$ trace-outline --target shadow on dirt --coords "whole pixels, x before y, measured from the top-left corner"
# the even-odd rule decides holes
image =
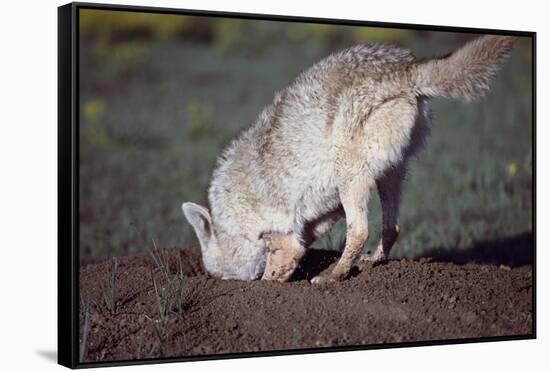
[[[436,247],[428,249],[422,254],[414,258],[414,260],[424,258],[434,262],[448,262],[460,265],[468,263],[515,267],[533,264],[533,237],[532,232],[525,232],[517,235],[496,240],[486,241],[478,241],[474,243],[469,247],[460,249],[453,249],[446,247]],[[341,254],[339,251],[308,249],[299,266],[292,277],[292,280],[308,280],[316,276],[338,260]]]
[[[511,267],[515,267],[527,265],[532,265],[533,261],[534,242],[532,232],[525,232],[517,235],[496,240],[475,242],[471,247],[462,249],[452,249],[439,247],[430,249],[418,258],[428,258],[432,261],[443,262],[450,262],[461,265],[468,263],[472,263],[494,265],[505,265]]]
[[[337,261],[342,252],[327,250],[307,249],[305,255],[300,262],[298,267],[291,278],[291,281],[305,280],[309,280],[316,276],[326,269],[332,264]]]

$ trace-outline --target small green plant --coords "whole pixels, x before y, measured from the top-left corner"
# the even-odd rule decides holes
[[[100,283],[102,291],[104,302],[111,314],[116,314],[117,308],[117,278],[118,262],[116,258],[113,258],[111,267],[108,272],[107,283]]]
[[[179,286],[177,302],[176,308],[177,308],[182,316],[184,312],[185,294],[184,287],[185,289],[184,283],[184,279],[185,277],[183,271],[183,263],[180,257],[179,264],[179,271],[178,275],[179,281]]]
[[[167,283],[168,287],[159,285],[156,280],[152,273],[152,278],[154,290],[157,313],[160,320],[164,322],[167,318],[170,311],[170,305],[173,299],[171,296],[170,290],[173,280],[169,280]]]
[[[184,294],[184,283],[183,262],[179,259],[179,271],[175,274],[170,271],[169,260],[169,252],[165,249],[159,249],[153,238],[153,249],[148,251],[154,263],[156,269],[160,274],[160,279],[155,278],[154,271],[150,271],[153,285],[153,290],[157,310],[158,318],[165,322],[168,315],[175,312],[175,310],[183,312]]]
[[[145,315],[145,318],[150,321],[153,325],[154,330],[156,335],[158,339],[161,343],[165,340],[166,336],[166,334],[164,326],[164,322],[159,319],[155,319]]]
[[[166,250],[159,250],[156,244],[154,239],[152,239],[153,246],[153,250],[148,250],[149,254],[154,262],[156,267],[163,275],[169,281],[170,272],[169,268],[168,253]]]
[[[84,305],[84,323],[83,328],[82,339],[80,340],[79,355],[79,362],[83,362],[84,359],[86,354],[87,346],[87,340],[89,329],[89,320],[90,314],[89,305],[85,304],[87,305]]]
[[[153,319],[145,314],[139,318],[139,323],[140,327],[137,340],[137,347],[134,359],[151,358],[154,356],[155,352],[164,339],[165,337],[164,333],[164,329],[160,321]],[[156,333],[159,343],[148,342],[144,341],[148,331],[145,324],[146,320],[151,322],[153,324],[155,335]]]
[[[141,316],[139,320],[140,328],[137,343],[136,359],[140,359],[142,354],[145,331],[144,324],[145,318]]]

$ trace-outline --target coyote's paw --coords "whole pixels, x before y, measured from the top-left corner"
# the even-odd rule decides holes
[[[336,282],[337,280],[329,276],[317,276],[310,280],[310,282],[313,284],[322,284],[327,283]]]

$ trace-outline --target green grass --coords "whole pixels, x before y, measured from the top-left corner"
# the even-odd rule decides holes
[[[105,281],[107,282],[99,282],[101,288],[102,294],[104,301],[106,307],[112,315],[116,314],[117,310],[118,292],[118,262],[116,258],[112,258],[111,266],[107,272],[107,275]]]
[[[184,200],[205,204],[207,187],[217,155],[230,140],[253,121],[264,106],[270,102],[275,91],[283,87],[301,71],[330,52],[357,42],[357,35],[391,39],[391,35],[359,33],[348,27],[334,33],[314,28],[297,36],[288,30],[289,24],[271,22],[255,31],[256,38],[247,37],[208,43],[187,43],[177,39],[136,39],[110,44],[92,39],[82,41],[81,58],[80,171],[80,259],[84,262],[146,251],[153,238],[160,247],[198,245],[192,230],[183,217],[180,206]],[[470,245],[475,241],[493,240],[531,231],[532,146],[530,41],[526,39],[518,43],[510,60],[499,74],[488,97],[480,102],[466,103],[437,99],[433,101],[434,127],[425,149],[412,164],[406,183],[401,212],[401,234],[393,253],[394,257],[417,256],[427,249],[448,249]],[[465,41],[465,34],[412,32],[393,34],[395,39],[421,56],[446,53]],[[378,198],[373,196],[370,211],[370,238],[366,249],[374,247],[379,237],[381,215]],[[318,242],[317,247],[336,248],[343,242],[343,223],[339,223],[326,240]]]
[[[183,273],[183,263],[180,258],[178,269],[176,273],[171,272],[169,261],[169,250],[165,249],[159,249],[153,239],[154,250],[149,250],[149,254],[154,264],[155,269],[151,271],[151,277],[153,286],[153,290],[156,306],[156,318],[162,323],[166,322],[169,315],[179,313],[183,315],[184,311],[185,299],[184,291],[185,287],[185,277]],[[156,279],[154,271],[159,273]]]

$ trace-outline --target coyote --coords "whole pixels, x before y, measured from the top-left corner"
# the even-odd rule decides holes
[[[346,279],[368,236],[368,200],[376,186],[381,201],[383,225],[382,235],[375,251],[367,260],[380,261],[387,257],[399,233],[399,206],[404,177],[410,159],[419,149],[431,129],[429,98],[437,96],[473,100],[485,94],[500,65],[511,53],[515,37],[487,35],[473,40],[447,56],[424,60],[416,59],[409,50],[382,44],[361,44],[330,55],[299,75],[290,85],[275,94],[273,102],[263,109],[256,121],[227,147],[218,158],[208,191],[208,199],[211,209],[189,202],[182,204],[183,214],[194,229],[201,247],[204,266],[211,275],[224,279],[253,280],[258,278],[285,281],[289,279],[304,253],[306,247],[329,230],[339,218],[345,217],[347,229],[344,251],[332,271],[314,278],[312,284]]]

